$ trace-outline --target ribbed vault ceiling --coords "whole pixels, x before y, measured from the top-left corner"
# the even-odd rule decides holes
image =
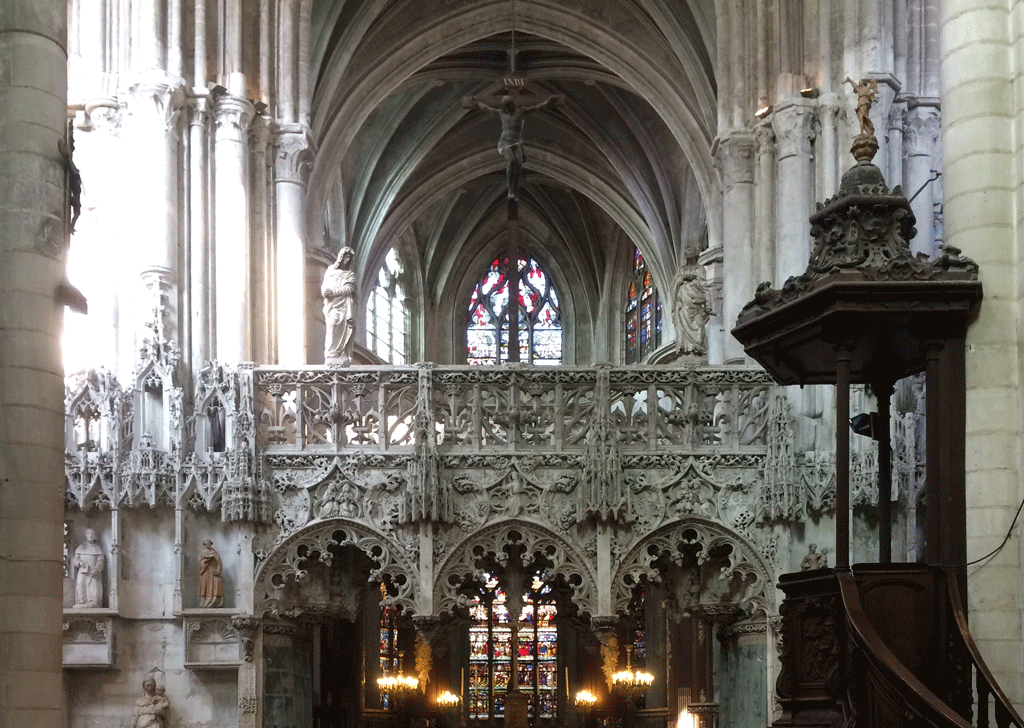
[[[526,160],[519,214],[525,248],[559,269],[557,275],[574,291],[576,311],[597,311],[608,264],[633,242],[639,245],[658,280],[666,284],[705,221],[704,204],[717,186],[710,153],[717,118],[713,75],[714,21],[712,0],[547,0],[314,0],[312,36],[313,130],[318,151],[310,182],[308,229],[316,238],[326,229],[331,247],[354,246],[361,271],[373,270],[391,244],[398,244],[414,269],[416,291],[429,306],[464,291],[468,267],[503,249],[506,220],[504,162],[495,150],[501,127],[496,115],[460,107],[461,97],[496,94],[508,69],[514,25],[517,67],[539,95],[562,94],[565,104],[528,115],[524,131]]]

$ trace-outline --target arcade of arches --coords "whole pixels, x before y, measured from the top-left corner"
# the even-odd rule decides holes
[[[878,82],[871,114],[880,147],[874,160],[891,186],[906,189],[917,222],[913,251],[932,258],[949,243],[979,262],[986,299],[968,340],[968,559],[997,551],[969,571],[972,629],[1001,685],[1018,705],[1023,698],[1018,535],[1001,544],[1020,498],[1018,192],[1020,102],[1012,92],[1012,56],[1023,53],[1008,1],[857,0],[9,0],[0,16],[0,125],[17,133],[0,135],[0,539],[0,656],[0,724],[35,726],[165,728],[371,728],[403,720],[451,725],[500,723],[510,681],[529,697],[529,721],[538,726],[642,725],[763,728],[778,714],[780,574],[829,564],[835,538],[834,395],[831,387],[781,388],[749,360],[729,331],[762,280],[781,284],[807,267],[813,204],[835,195],[858,124],[852,79]],[[893,394],[893,558],[914,562],[922,555],[925,381],[908,379]],[[870,561],[876,552],[877,454],[870,439],[852,438],[852,558]],[[655,677],[636,703],[611,690],[611,674],[629,663]],[[376,678],[400,671],[420,678],[413,695],[377,690]],[[324,364],[327,327],[343,342],[345,365]],[[874,408],[870,390],[855,390],[853,412]],[[573,698],[583,688],[598,698],[589,714]],[[447,689],[461,700],[447,713],[434,700]]]

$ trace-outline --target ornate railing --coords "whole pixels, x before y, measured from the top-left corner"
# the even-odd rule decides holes
[[[623,452],[706,451],[762,451],[766,448],[770,380],[762,371],[748,368],[610,367],[419,367],[314,368],[301,370],[258,368],[254,371],[258,442],[268,452],[327,451],[402,452],[425,440],[446,452],[583,451],[595,433],[614,440]]]
[[[134,384],[121,384],[109,373],[91,372],[69,379],[67,393],[67,504],[76,509],[170,505],[220,512],[224,520],[293,521],[281,515],[290,485],[319,483],[331,467],[370,467],[389,479],[389,487],[413,490],[399,520],[451,520],[452,514],[439,495],[446,482],[459,491],[468,470],[516,471],[518,480],[507,485],[513,492],[542,467],[553,484],[570,472],[582,486],[574,519],[629,520],[623,510],[646,486],[673,489],[677,480],[687,486],[667,495],[677,513],[707,502],[686,470],[693,468],[723,496],[697,513],[714,519],[742,491],[746,513],[736,515],[745,526],[798,520],[833,509],[834,466],[830,452],[797,452],[794,441],[793,414],[786,394],[759,369],[744,367],[551,367],[393,366],[280,368],[207,364],[193,383],[194,397],[185,398],[170,362],[160,366],[161,377],[154,379],[155,364],[147,360]],[[851,470],[855,504],[871,505],[876,497],[874,444],[866,442],[854,449]],[[897,418],[894,432],[899,454],[893,470],[901,491],[914,491],[912,479],[903,475],[918,467],[919,454],[899,443],[916,442],[918,420]],[[512,492],[512,511],[520,494]]]
[[[908,593],[935,597],[934,603],[920,598],[919,614],[906,614],[917,626],[911,630],[884,621],[877,630],[863,603],[864,586],[855,572],[839,571],[837,577],[847,628],[846,658],[839,700],[848,723],[854,721],[869,728],[893,724],[966,728],[970,726],[989,728],[991,710],[997,728],[1022,728],[1024,723],[988,669],[969,631],[954,575],[939,569],[922,567],[924,577],[914,574],[904,577],[889,578],[880,589],[904,588]],[[932,644],[918,644],[922,637],[931,637]],[[877,583],[867,588],[879,588]]]

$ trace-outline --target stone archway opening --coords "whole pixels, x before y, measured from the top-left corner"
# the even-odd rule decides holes
[[[397,705],[396,696],[379,691],[376,679],[390,673],[416,674],[423,670],[423,642],[418,638],[411,610],[396,599],[402,590],[392,575],[381,572],[379,561],[352,543],[328,543],[324,551],[300,547],[295,570],[278,577],[278,618],[263,621],[265,725],[316,725],[326,728],[352,728],[357,725],[386,724]],[[421,694],[408,699],[404,707],[424,712],[427,698]]]
[[[770,605],[772,580],[768,567],[742,536],[708,520],[692,519],[658,531],[634,547],[624,560],[614,581],[617,621],[610,621],[601,637],[606,673],[615,668],[626,648],[632,648],[642,666],[657,677],[645,697],[648,712],[662,712],[669,723],[693,721],[702,725],[715,725],[737,706],[728,703],[737,683],[756,683],[765,695],[769,661],[766,617]],[[742,707],[768,716],[765,700]]]
[[[444,653],[436,652],[440,675],[447,675],[450,689],[463,697],[465,719],[470,726],[514,720],[512,716],[521,709],[522,720],[538,727],[565,723],[572,712],[570,686],[578,683],[579,653],[586,628],[579,618],[580,606],[574,599],[581,585],[581,575],[559,568],[562,556],[552,542],[529,536],[526,528],[509,527],[468,545],[458,562],[461,568],[447,571],[448,593],[454,597],[443,634]]]

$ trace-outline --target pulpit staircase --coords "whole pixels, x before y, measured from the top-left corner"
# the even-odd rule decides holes
[[[1024,726],[1023,721],[989,671],[970,633],[956,580],[948,570],[916,564],[865,564],[846,569],[825,569],[782,576],[780,586],[788,595],[782,609],[784,641],[781,672],[777,686],[784,716],[773,724],[776,728],[831,726],[880,728],[893,726],[979,728]]]

